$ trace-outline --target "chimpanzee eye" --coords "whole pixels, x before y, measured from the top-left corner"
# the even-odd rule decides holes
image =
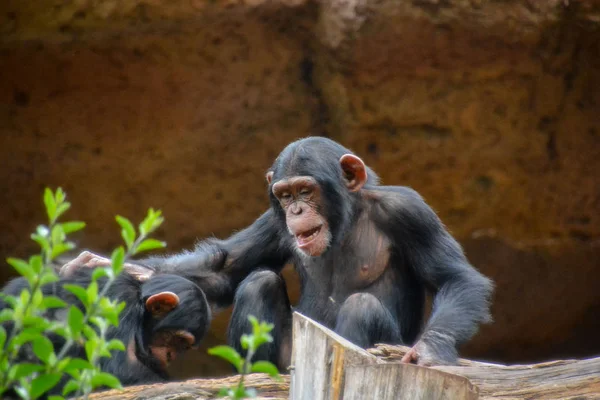
[[[281,200],[289,200],[291,197],[290,193],[286,192],[285,192],[281,194],[280,197]]]
[[[299,193],[302,195],[306,195],[310,194],[311,190],[308,188],[302,188]]]

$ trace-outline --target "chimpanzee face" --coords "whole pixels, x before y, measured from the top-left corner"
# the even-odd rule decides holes
[[[203,292],[192,282],[182,277],[171,275],[157,275],[144,285],[152,283],[157,287],[169,287],[171,291],[163,291],[153,294],[146,298],[145,305],[149,329],[152,331],[148,343],[149,351],[160,363],[164,368],[180,354],[198,345],[208,329],[210,318],[210,310]]]
[[[278,201],[284,212],[286,225],[289,232],[295,239],[295,245],[301,254],[312,256],[320,256],[328,249],[332,240],[332,235],[328,221],[323,211],[326,203],[323,197],[327,195],[314,177],[309,175],[300,175],[283,178],[272,184],[271,189],[273,194]],[[345,154],[339,161],[343,175],[342,189],[352,192],[356,192],[360,190],[366,181],[367,177],[366,168],[361,159],[351,154]],[[268,183],[272,183],[274,173],[270,171],[266,176]]]

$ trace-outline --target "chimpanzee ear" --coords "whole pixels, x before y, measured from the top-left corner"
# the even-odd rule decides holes
[[[166,291],[159,293],[153,295],[148,298],[145,303],[146,309],[155,316],[161,316],[169,312],[176,307],[179,303],[179,297],[175,293]]]
[[[272,171],[268,171],[270,172],[267,172],[266,177],[266,181],[267,179],[268,184],[271,184],[273,175],[275,173]]]
[[[367,173],[365,164],[360,158],[352,154],[345,154],[340,159],[340,164],[345,176],[348,189],[352,192],[356,192],[360,190],[367,181]]]

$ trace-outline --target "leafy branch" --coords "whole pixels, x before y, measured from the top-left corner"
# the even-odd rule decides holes
[[[118,326],[120,313],[126,305],[105,297],[110,287],[121,272],[126,259],[141,252],[164,247],[166,243],[146,238],[163,223],[161,212],[150,209],[145,219],[139,225],[139,237],[132,225],[125,217],[117,217],[126,246],[117,248],[112,254],[110,267],[96,268],[92,274],[92,282],[87,288],[66,284],[62,286],[79,299],[85,312],[75,305],[69,305],[66,326],[47,317],[48,310],[66,308],[67,304],[56,296],[44,295],[42,288],[59,280],[51,265],[52,261],[65,252],[74,249],[75,245],[67,239],[67,235],[83,229],[86,223],[78,221],[58,223],[59,218],[71,207],[63,190],[59,188],[54,192],[46,188],[43,198],[49,225],[39,225],[31,237],[41,248],[40,254],[32,256],[28,261],[10,257],[7,262],[28,282],[28,287],[22,290],[19,296],[2,295],[2,299],[10,306],[0,311],[0,382],[0,395],[11,389],[23,399],[36,399],[49,392],[68,374],[71,378],[63,388],[63,395],[75,392],[85,398],[97,387],[106,386],[113,388],[121,387],[119,380],[110,374],[101,371],[99,367],[100,358],[111,356],[111,351],[126,349],[120,340],[105,340],[110,328]],[[84,345],[87,360],[67,356],[74,345]],[[64,342],[57,356],[53,342],[49,337],[63,338]],[[32,356],[22,362],[25,346],[30,346],[38,362]],[[99,293],[99,282],[101,278],[106,278]],[[49,400],[59,400],[62,396],[50,396]]]
[[[233,365],[241,376],[238,385],[234,388],[222,388],[217,395],[221,397],[227,396],[235,400],[251,397],[256,397],[256,389],[246,388],[244,383],[246,375],[250,373],[265,373],[278,380],[281,378],[275,365],[267,361],[257,361],[252,363],[252,359],[261,345],[272,342],[273,339],[270,333],[274,327],[273,324],[258,321],[254,316],[250,315],[248,318],[252,326],[252,333],[242,335],[240,342],[243,349],[247,351],[244,359],[233,347],[223,345],[214,347],[209,349],[207,353],[221,358],[227,361]]]

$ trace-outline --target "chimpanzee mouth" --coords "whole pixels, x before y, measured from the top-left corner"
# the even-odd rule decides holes
[[[314,241],[321,231],[322,227],[322,225],[320,225],[316,227],[304,232],[302,232],[296,235],[296,238],[299,248],[302,248]]]

